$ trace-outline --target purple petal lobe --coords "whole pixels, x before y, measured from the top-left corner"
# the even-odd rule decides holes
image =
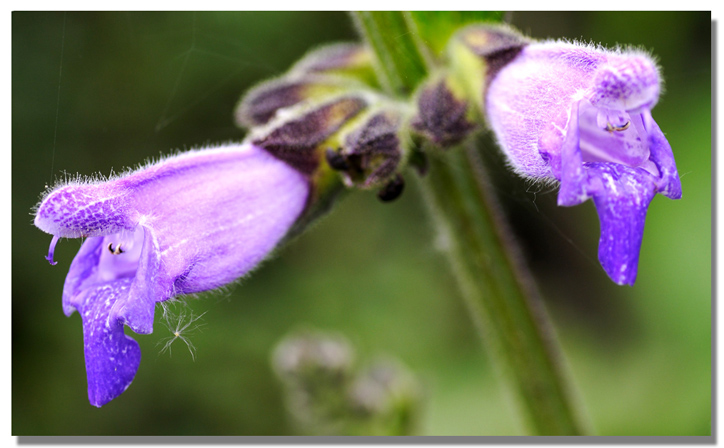
[[[107,403],[125,391],[131,383],[140,364],[141,355],[138,343],[124,334],[122,322],[111,318],[110,311],[117,300],[127,296],[131,281],[129,278],[108,283],[85,290],[82,294],[78,308],[83,322],[84,344],[89,399],[92,405],[99,407]]]
[[[85,240],[72,262],[64,284],[62,304],[64,313],[69,317],[80,305],[79,298],[82,291],[91,287],[99,282],[97,278],[97,268],[101,255],[101,249],[104,239],[103,237],[93,237]]]
[[[647,111],[643,114],[643,122],[648,132],[649,144],[651,155],[651,159],[661,173],[660,178],[657,182],[658,192],[667,197],[674,199],[680,199],[682,195],[681,183],[671,147],[660,128],[651,116],[651,112]]]
[[[127,325],[136,333],[147,334],[152,333],[155,306],[156,302],[166,299],[170,296],[164,293],[166,283],[159,278],[160,261],[160,254],[157,242],[151,230],[140,225],[134,236],[134,246],[130,248],[129,253],[133,264],[133,281],[127,295],[121,298],[115,303],[111,312],[112,318],[116,318]],[[139,252],[134,260],[133,250]],[[122,258],[119,256],[111,256],[115,258]]]
[[[598,184],[598,190],[593,193],[593,199],[598,212],[601,228],[601,234],[599,244],[599,260],[602,266],[611,279],[618,284],[633,285],[636,279],[640,248],[641,246],[647,209],[656,192],[655,186],[651,174],[644,170],[611,163],[590,163],[586,167],[591,178],[591,188]]]
[[[560,152],[560,175],[561,185],[558,197],[558,205],[565,206],[571,206],[579,204],[583,202],[589,197],[586,193],[585,186],[586,175],[584,170],[579,142],[580,141],[579,122],[579,102],[575,102],[572,106],[567,127]]]

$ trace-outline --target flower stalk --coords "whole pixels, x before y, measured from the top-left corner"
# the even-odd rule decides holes
[[[516,244],[494,196],[490,192],[484,171],[474,147],[452,150],[443,156],[430,158],[429,174],[419,184],[471,315],[502,378],[507,381],[519,400],[520,408],[525,415],[530,432],[537,435],[578,435],[582,433],[579,417],[572,404],[560,361],[560,350],[530,274],[524,264]]]
[[[532,435],[581,435],[583,429],[568,388],[553,330],[543,308],[531,276],[518,253],[518,249],[501,211],[487,186],[486,176],[473,147],[459,148],[431,157],[428,174],[419,184],[471,314],[498,370],[513,390]],[[408,77],[400,70],[399,61],[378,42],[382,39],[373,31],[384,29],[390,35],[394,35],[398,48],[418,45],[409,29],[390,29],[390,23],[406,26],[404,13],[389,12],[385,13],[357,13],[355,17],[361,31],[375,53],[381,79],[393,79],[406,86],[384,84],[392,94],[416,89],[421,74],[416,70]],[[430,60],[418,56],[427,52],[419,48],[407,61]],[[436,68],[427,66],[424,70],[431,72]],[[389,15],[399,15],[396,20]]]
[[[426,77],[426,57],[414,40],[414,35],[409,32],[406,16],[402,12],[379,11],[362,11],[353,13],[354,22],[375,55],[375,68],[382,87],[393,96],[406,96],[412,93],[416,86]],[[398,31],[405,32],[405,36],[399,35]]]

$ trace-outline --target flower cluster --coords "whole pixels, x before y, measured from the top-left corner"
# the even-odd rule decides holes
[[[263,83],[249,91],[241,100],[236,111],[237,124],[251,129],[250,141],[302,170],[314,170],[322,166],[318,173],[326,175],[330,169],[350,188],[379,189],[379,198],[384,201],[395,199],[401,191],[402,179],[400,173],[408,160],[409,122],[413,110],[404,103],[382,95],[376,89],[380,88],[373,71],[371,54],[365,46],[354,44],[335,44],[309,52],[283,76]]]

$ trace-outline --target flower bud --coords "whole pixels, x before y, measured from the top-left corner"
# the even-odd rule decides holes
[[[383,202],[388,202],[392,201],[396,199],[401,195],[404,190],[404,180],[402,176],[398,173],[381,189],[378,192],[378,198]]]
[[[338,153],[339,157],[344,161],[346,169],[342,171],[345,184],[350,187],[369,188],[381,186],[392,179],[406,153],[400,134],[404,132],[402,113],[396,109],[389,108],[375,110],[368,113],[350,128],[341,139],[343,144]],[[327,156],[328,163],[332,156],[328,151]]]
[[[339,434],[343,429],[348,412],[346,391],[354,375],[352,368],[354,354],[350,343],[342,335],[308,331],[304,331],[287,337],[279,343],[272,355],[272,366],[277,376],[284,384],[287,408],[299,430],[311,434]]]
[[[310,197],[316,206],[310,207],[289,235],[294,235],[310,221],[326,211],[336,195],[341,179],[349,187],[366,188],[383,187],[379,194],[380,200],[389,201],[399,196],[405,186],[402,177],[396,173],[407,154],[400,142],[410,139],[403,124],[408,118],[399,109],[404,106],[384,99],[369,88],[378,86],[371,63],[372,57],[367,47],[355,44],[338,44],[320,48],[307,54],[282,77],[254,88],[240,102],[236,111],[237,124],[252,129],[247,141],[263,148],[310,178],[314,189]],[[319,164],[323,152],[327,158],[327,163]],[[360,116],[363,109],[373,110]]]
[[[422,405],[422,391],[416,376],[395,359],[385,359],[377,362],[360,372],[353,368],[353,348],[346,338],[338,334],[313,331],[304,331],[287,337],[278,344],[272,356],[273,369],[284,386],[287,408],[301,432],[318,435],[411,435],[416,429]]]
[[[367,46],[356,43],[339,43],[323,46],[309,52],[290,69],[290,75],[305,74],[320,74],[335,75],[358,80],[372,87],[379,87],[372,63],[373,58],[371,52]]]
[[[305,175],[313,176],[319,167],[321,155],[321,144],[367,107],[368,101],[360,96],[343,96],[319,105],[291,109],[263,128],[254,129],[248,139],[254,144],[265,149],[275,157],[286,162]]]
[[[332,44],[309,52],[282,77],[264,82],[248,91],[241,99],[235,111],[235,119],[238,126],[248,128],[263,125],[270,121],[278,111],[306,101],[323,101],[331,96],[363,90],[377,86],[369,50],[365,46],[357,44]]]
[[[458,144],[471,134],[475,126],[469,118],[473,109],[469,107],[463,87],[452,76],[444,76],[427,83],[422,87],[417,99],[417,114],[413,119],[411,127],[436,145],[445,148]]]
[[[308,101],[318,100],[350,91],[358,90],[364,86],[353,80],[337,76],[321,75],[308,75],[300,77],[284,77],[265,82],[249,91],[239,103],[235,111],[235,120],[238,126],[249,128],[264,125],[274,118],[278,111]]]
[[[350,376],[354,355],[350,343],[341,335],[324,334],[307,331],[292,335],[284,339],[276,348],[273,355],[273,366],[276,372],[284,381],[296,384],[303,384],[321,381],[320,376],[335,378]]]

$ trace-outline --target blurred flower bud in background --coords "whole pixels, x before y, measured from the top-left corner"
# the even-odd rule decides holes
[[[301,432],[311,435],[412,435],[417,430],[422,406],[422,391],[418,379],[395,359],[381,359],[360,372],[354,368],[354,354],[352,346],[344,336],[338,334],[307,330],[293,333],[282,340],[275,349],[272,356],[273,369],[284,386],[287,408],[295,425]]]

